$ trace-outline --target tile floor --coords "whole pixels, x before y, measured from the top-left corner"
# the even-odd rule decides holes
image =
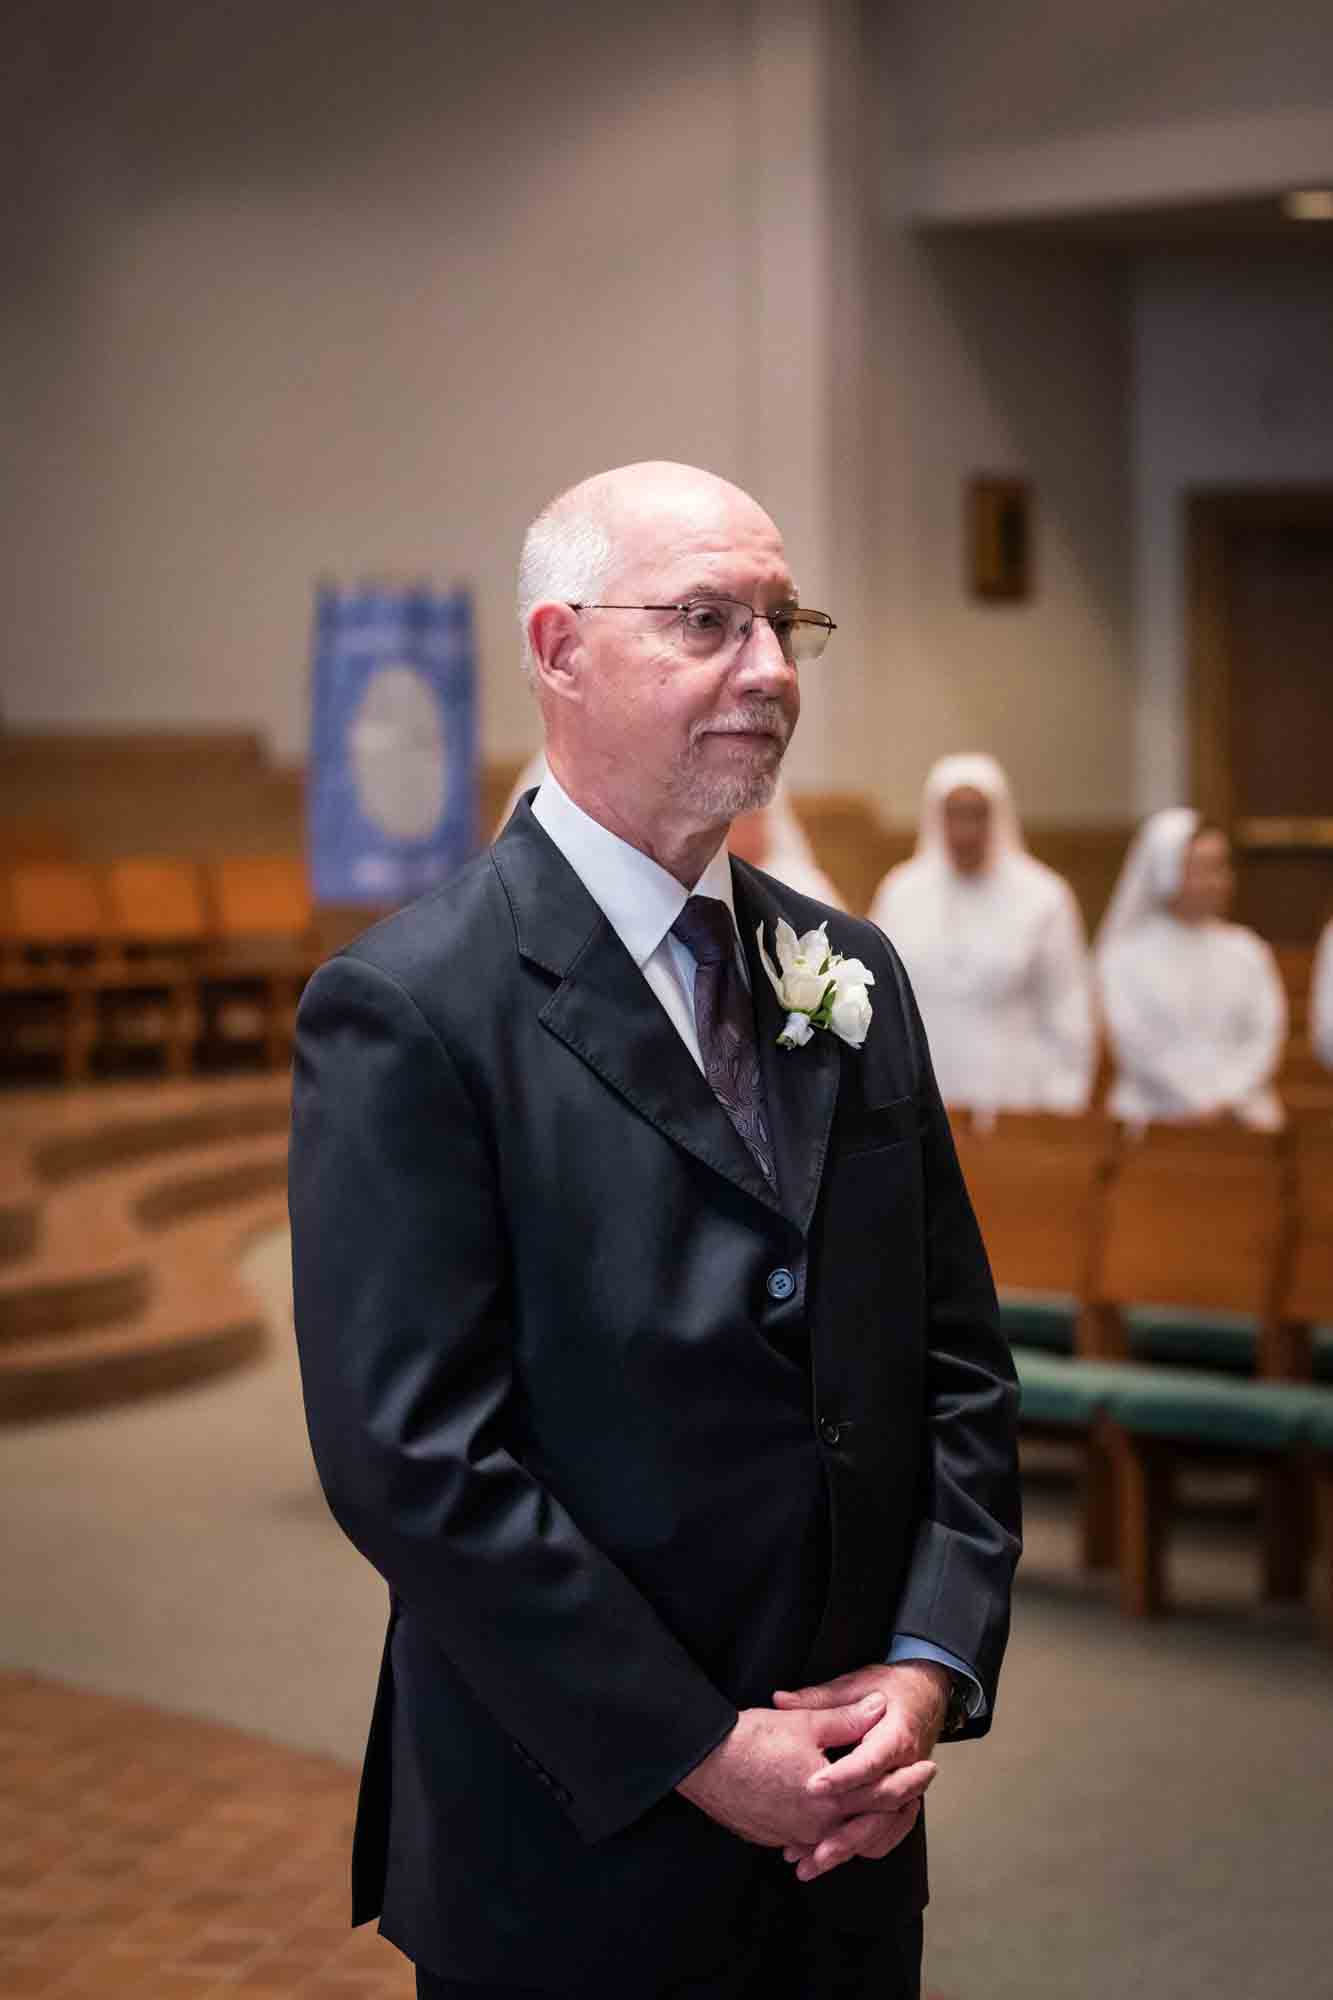
[[[409,2000],[415,1988],[409,1965],[370,1927],[348,1930],[346,1879],[356,1775],[334,1760],[285,1748],[227,1727],[186,1719],[24,1675],[0,1677],[0,1988],[6,2000],[32,1995],[140,1995],[152,2000]]]

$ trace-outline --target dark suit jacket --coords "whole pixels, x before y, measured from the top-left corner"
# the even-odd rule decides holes
[[[880,933],[733,861],[736,913],[749,960],[780,1190],[772,1194],[630,955],[524,802],[492,850],[320,968],[298,1018],[291,1180],[297,1328],[313,1451],[334,1516],[391,1587],[390,1631],[365,1770],[354,1860],[354,1920],[374,1916],[413,1960],[456,1979],[550,1985],[650,1958],[663,1978],[720,1956],[753,1888],[758,1857],[672,1790],[748,1705],[770,1705],[772,1692],[882,1659],[895,1629],[923,1636],[974,1664],[993,1709],[1017,1545],[1015,1390],[988,1270],[902,966]],[[777,1048],[781,1018],[752,941],[784,914],[800,933],[827,916],[831,943],[874,969],[874,1023],[860,1052],[823,1033],[799,1050]],[[874,1929],[926,1900],[921,1828],[883,1863],[852,1862],[809,1889],[848,1928]]]

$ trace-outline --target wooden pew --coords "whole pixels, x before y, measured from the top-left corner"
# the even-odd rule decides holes
[[[109,863],[104,873],[109,947],[99,978],[101,1011],[106,1039],[114,1046],[153,1044],[161,1047],[169,1074],[183,1074],[189,1067],[201,1022],[195,988],[208,941],[208,918],[197,868],[186,860],[134,858]]]
[[[203,975],[202,991],[211,1037],[216,1041],[258,1040],[269,1065],[277,1068],[286,1060],[294,1028],[296,1009],[304,984],[323,954],[315,926],[305,864],[299,855],[233,856],[206,865],[213,943]]]
[[[97,1032],[94,973],[107,935],[106,914],[96,873],[82,864],[52,860],[14,862],[4,872],[0,909],[4,938],[0,975],[0,1006],[4,1014],[6,1040],[19,1050],[54,1053],[67,1082],[86,1077]]]
[[[1090,1357],[1099,1350],[1099,1324],[1089,1304],[1099,1249],[1104,1188],[1114,1158],[1116,1128],[1099,1116],[1003,1113],[985,1119],[957,1111],[950,1115],[956,1146],[999,1289],[1065,1295],[1077,1301],[1074,1343],[1079,1352]],[[1114,1529],[1110,1461],[1098,1426],[1079,1426],[1055,1415],[1040,1427],[1063,1438],[1081,1441],[1080,1541],[1085,1565],[1099,1568],[1114,1559]],[[1053,1379],[1068,1390],[1068,1378],[1057,1374]],[[1027,1429],[1038,1429],[1038,1420],[1029,1414]]]
[[[1305,1380],[1311,1375],[1310,1332],[1283,1319],[1281,1309],[1290,1247],[1284,1138],[1228,1125],[1176,1126],[1161,1124],[1125,1137],[1106,1190],[1104,1226],[1093,1286],[1102,1354],[1127,1356],[1124,1308],[1142,1302],[1244,1313],[1258,1321],[1257,1372],[1270,1380]],[[1119,1536],[1141,1550],[1139,1567],[1146,1579],[1134,1602],[1147,1610],[1161,1577],[1148,1549],[1170,1507],[1174,1464],[1196,1447],[1187,1437],[1168,1439],[1131,1430],[1119,1433]],[[1290,1598],[1304,1593],[1311,1524],[1308,1480],[1298,1459],[1283,1449],[1260,1452],[1265,1570],[1269,1595]],[[1207,1431],[1197,1437],[1198,1453],[1207,1457]]]

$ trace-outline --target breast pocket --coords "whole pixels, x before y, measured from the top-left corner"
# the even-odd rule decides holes
[[[834,1136],[835,1154],[841,1158],[869,1152],[880,1152],[918,1139],[920,1128],[919,1112],[915,1097],[905,1097],[880,1105],[857,1104],[839,1117]]]

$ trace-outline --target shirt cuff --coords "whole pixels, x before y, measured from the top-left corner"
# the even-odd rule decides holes
[[[969,1684],[966,1700],[969,1721],[984,1715],[987,1705],[982,1687],[974,1671],[966,1662],[944,1649],[911,1634],[898,1634],[893,1638],[886,1663],[892,1665],[904,1663],[915,1659],[931,1661],[947,1668]]]

